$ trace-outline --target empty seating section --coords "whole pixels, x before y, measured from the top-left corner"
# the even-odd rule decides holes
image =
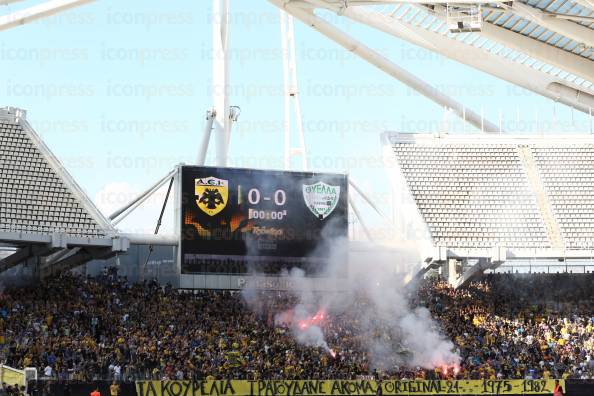
[[[398,162],[414,199],[428,227],[434,242],[438,246],[469,248],[485,248],[499,246],[522,248],[548,248],[550,244],[533,192],[529,184],[515,144],[464,144],[460,143],[444,144],[395,143],[394,148]]]
[[[74,196],[50,166],[43,155],[20,125],[2,120],[0,124],[0,231],[45,233],[62,232],[79,236],[99,236],[104,234],[101,228]]]
[[[557,221],[562,231],[566,248],[570,249],[589,248],[594,247],[594,144],[568,145],[562,146],[537,146],[532,148],[538,165],[541,178],[550,200]]]

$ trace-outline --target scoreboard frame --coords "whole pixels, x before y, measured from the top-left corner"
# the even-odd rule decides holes
[[[178,268],[180,275],[246,275],[254,270],[237,272],[205,270],[198,271],[186,262],[186,256],[194,254],[201,259],[207,256],[214,260],[239,260],[251,267],[254,262],[274,261],[281,264],[277,271],[261,271],[266,276],[278,276],[281,268],[305,265],[322,268],[329,255],[320,254],[321,238],[302,238],[273,240],[270,254],[260,254],[260,243],[257,253],[237,250],[242,241],[247,244],[246,239],[261,241],[252,234],[254,229],[261,233],[286,232],[288,225],[297,228],[305,224],[313,225],[313,230],[300,230],[301,234],[331,229],[330,238],[337,237],[348,238],[348,201],[349,183],[347,174],[337,173],[251,169],[247,168],[179,165],[176,196],[175,228],[179,232],[178,257]],[[238,239],[208,239],[201,234],[188,240],[188,209],[191,205],[192,214],[190,222],[195,230],[205,231],[209,224],[208,219],[215,219],[222,216],[228,224],[235,224],[239,221],[247,221],[253,230],[248,232],[243,230],[233,237]],[[332,198],[332,195],[322,195],[328,187],[334,187],[337,191],[335,202],[330,200],[321,202],[315,198]],[[245,181],[253,182],[264,180],[264,185],[244,185]],[[205,218],[208,223],[195,225],[196,217]],[[209,244],[218,243],[217,247],[211,250]],[[242,219],[233,218],[238,214],[243,214]],[[277,211],[268,209],[272,206],[279,207]],[[276,227],[267,227],[274,222]],[[192,187],[188,182],[193,178]],[[217,206],[216,202],[226,202]],[[258,209],[257,204],[265,205]],[[332,228],[326,228],[331,222]],[[315,223],[319,225],[316,230]]]

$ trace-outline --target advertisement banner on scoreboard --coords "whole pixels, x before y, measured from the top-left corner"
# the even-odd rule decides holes
[[[386,380],[379,383],[372,380],[279,380],[275,381],[237,380],[220,381],[137,381],[136,386],[137,396],[188,396],[211,395],[259,396],[288,395],[384,395],[519,395],[552,395],[556,382],[565,390],[565,380]],[[378,393],[378,386],[382,387]]]
[[[321,242],[348,236],[348,178],[342,174],[254,170],[249,169],[183,166],[182,171],[181,190],[181,274],[214,273],[245,273],[250,272],[273,273],[296,266],[303,268],[308,272],[321,268],[332,252]]]

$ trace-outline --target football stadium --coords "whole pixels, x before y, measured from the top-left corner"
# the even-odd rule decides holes
[[[3,71],[0,110],[0,396],[363,395],[495,395],[594,396],[594,4],[592,0],[436,1],[414,0],[275,0],[252,2],[233,0],[155,2],[104,0],[0,0],[0,59]]]

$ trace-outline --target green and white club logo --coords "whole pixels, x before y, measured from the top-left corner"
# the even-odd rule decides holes
[[[323,220],[333,212],[337,205],[340,194],[340,186],[332,186],[320,181],[317,183],[309,185],[304,184],[302,187],[304,200],[307,206],[310,210],[318,219]]]

